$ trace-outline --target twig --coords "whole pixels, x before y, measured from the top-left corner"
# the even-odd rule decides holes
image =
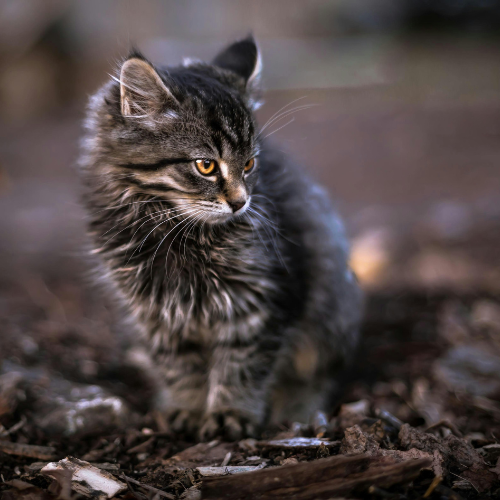
[[[267,500],[273,500],[293,498],[297,500],[315,500],[319,498],[328,498],[368,489],[371,486],[387,488],[395,484],[407,483],[416,478],[422,468],[427,467],[433,462],[429,459],[410,460],[400,463],[396,463],[387,457],[370,457],[366,455],[338,456],[325,459],[251,472],[245,474],[203,478],[202,486],[202,497],[207,499],[228,500],[239,500],[243,498],[259,498]]]
[[[423,496],[423,498],[428,498],[440,483],[442,482],[443,478],[442,476],[436,476],[433,480]]]
[[[161,496],[170,500],[175,500],[176,496],[172,494],[163,491],[149,485],[140,482],[123,474],[121,476],[127,483],[128,484],[129,482],[133,484],[155,493]]]
[[[455,425],[447,420],[440,420],[440,421],[427,427],[426,432],[428,432],[431,430],[441,427],[445,427],[449,429],[454,434],[458,437],[463,437],[463,435],[458,429]]]
[[[380,409],[377,408],[375,411],[375,415],[383,420],[384,420],[395,428],[399,430],[403,424],[403,422],[399,419],[386,410]]]
[[[127,450],[127,454],[131,454],[144,452],[148,449],[151,444],[153,444],[156,438],[154,435],[147,440]]]
[[[40,446],[25,444],[15,443],[7,441],[0,441],[0,451],[12,455],[22,456],[27,457],[34,458],[42,460],[51,460],[55,458],[56,449],[53,447]]]
[[[124,479],[130,491],[134,497],[138,500],[142,500],[140,496],[137,493],[132,487],[128,477],[124,475],[123,474],[122,479]]]
[[[230,453],[229,451],[225,456],[220,466],[221,467],[226,467],[229,463],[231,459],[232,455],[231,451]]]
[[[471,484],[471,486],[475,489],[478,494],[479,492],[479,491],[477,487],[468,479],[464,477],[460,476],[457,474],[450,472],[453,475]]]

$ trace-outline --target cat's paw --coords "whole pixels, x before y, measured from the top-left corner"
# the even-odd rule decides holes
[[[191,436],[195,436],[200,426],[202,414],[201,412],[197,410],[178,409],[170,412],[166,415],[169,424],[172,431],[176,433],[184,433]]]
[[[237,411],[232,410],[215,412],[206,415],[199,430],[199,438],[203,441],[209,441],[217,437],[223,437],[231,441],[236,441],[246,437],[252,437],[256,435],[257,427],[256,423],[251,421],[251,419]]]

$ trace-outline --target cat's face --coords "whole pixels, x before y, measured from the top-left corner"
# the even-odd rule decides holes
[[[111,181],[127,196],[146,195],[167,201],[181,218],[220,223],[243,215],[249,205],[253,188],[257,182],[259,167],[259,148],[252,111],[260,68],[260,58],[253,39],[248,39],[232,45],[218,56],[212,64],[197,63],[166,70],[157,70],[140,56],[132,56],[122,66],[119,81],[112,86],[99,115],[101,149]]]

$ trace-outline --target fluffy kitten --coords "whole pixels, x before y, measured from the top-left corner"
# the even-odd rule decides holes
[[[147,341],[166,385],[160,403],[176,429],[197,430],[203,440],[222,434],[232,439],[252,434],[268,420],[306,419],[311,411],[327,407],[336,387],[336,374],[345,364],[357,342],[362,300],[354,277],[347,265],[348,249],[341,223],[332,209],[325,193],[308,179],[302,170],[260,138],[252,111],[258,105],[261,58],[252,37],[232,44],[209,64],[197,62],[174,68],[156,68],[139,54],[133,54],[122,64],[120,78],[111,80],[90,99],[80,164],[95,251],[101,256],[103,277],[113,285]]]

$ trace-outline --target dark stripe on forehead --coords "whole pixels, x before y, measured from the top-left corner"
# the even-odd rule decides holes
[[[234,139],[236,138],[226,130],[222,128],[221,128],[219,132],[223,137],[225,141],[229,144],[231,148],[235,149],[238,145],[238,139]]]
[[[221,135],[216,132],[212,134],[212,140],[217,150],[220,159],[223,155],[223,146],[221,138]]]
[[[158,170],[159,169],[171,165],[177,164],[188,163],[193,160],[186,158],[169,158],[160,160],[154,163],[133,163],[119,164],[118,166],[128,169],[132,169],[144,171]]]

